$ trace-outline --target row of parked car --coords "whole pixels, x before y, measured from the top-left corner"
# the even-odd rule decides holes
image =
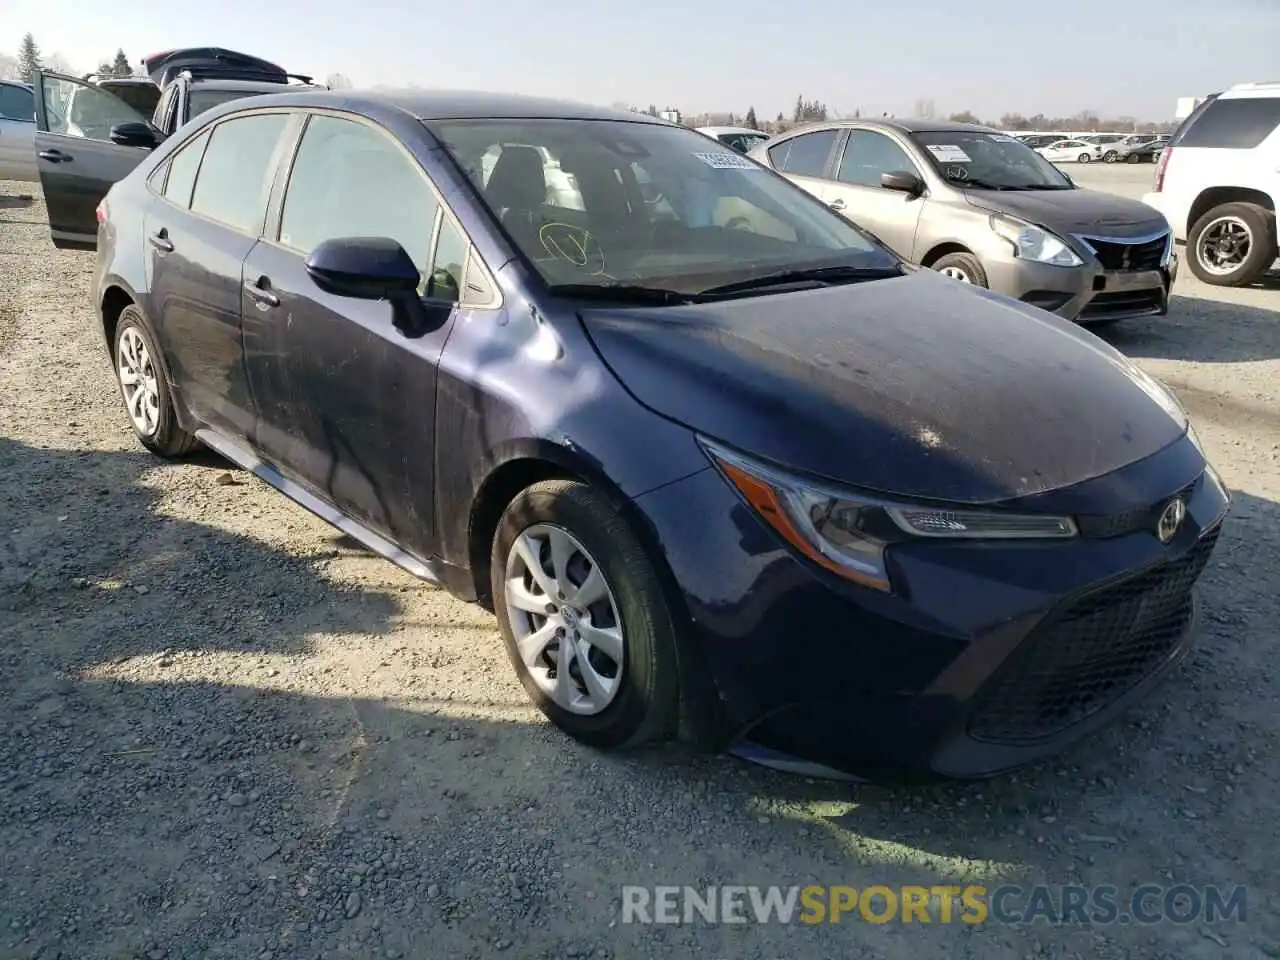
[[[1124,162],[1133,163],[1156,162],[1169,141],[1167,135],[1152,135],[1094,134],[1075,136],[1052,134],[1018,135],[1018,139],[1055,163]]]

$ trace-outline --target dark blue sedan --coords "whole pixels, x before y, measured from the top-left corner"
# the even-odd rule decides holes
[[[616,749],[683,733],[707,749],[734,748],[777,766],[880,776],[988,776],[1060,750],[1151,690],[1188,652],[1194,626],[1194,584],[1209,558],[1229,501],[1178,404],[1163,387],[1092,335],[1033,307],[914,268],[787,180],[696,132],[646,116],[536,99],[472,93],[309,92],[255,97],[209,111],[165,140],[135,123],[89,117],[73,132],[38,90],[39,155],[55,244],[96,248],[95,319],[138,439],[162,457],[209,446],[412,573],[495,611],[514,667],[528,694],[554,723],[585,744]]]

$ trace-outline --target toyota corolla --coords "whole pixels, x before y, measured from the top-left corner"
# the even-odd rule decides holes
[[[58,244],[97,247],[93,330],[109,355],[129,420],[143,445],[165,458],[208,446],[417,576],[494,610],[515,671],[531,699],[564,731],[594,748],[622,748],[682,733],[702,745],[797,769],[870,775],[988,776],[1058,751],[1150,691],[1187,654],[1194,627],[1194,584],[1209,558],[1229,501],[1174,397],[1122,355],[1067,320],[911,266],[785,178],[697,133],[647,116],[487,93],[295,92],[230,103],[203,115],[147,154],[106,142],[86,145],[41,123],[36,148],[76,157],[45,176]],[[92,211],[103,181],[131,157],[136,165]]]

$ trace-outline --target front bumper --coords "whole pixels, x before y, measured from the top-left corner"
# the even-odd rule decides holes
[[[1072,268],[1034,263],[1010,257],[984,263],[990,289],[1082,324],[1164,315],[1168,312],[1169,296],[1177,271],[1177,257],[1170,256],[1168,263],[1161,268],[1133,271],[1110,271],[1094,261]]]
[[[896,593],[864,589],[813,568],[787,551],[711,469],[641,497],[638,503],[656,531],[691,616],[691,658],[706,675],[682,678],[698,696],[715,702],[725,746],[755,749],[756,759],[815,773],[821,769],[881,779],[991,776],[1055,754],[1141,699],[1185,656],[1193,636],[1192,587],[1210,557],[1229,499],[1188,439],[1114,474],[1038,498],[1045,511],[1070,506],[1072,514],[1091,517],[1090,534],[1067,543],[1005,545],[920,540],[890,553]],[[1186,489],[1187,521],[1173,542],[1161,545],[1148,524],[1151,507]]]

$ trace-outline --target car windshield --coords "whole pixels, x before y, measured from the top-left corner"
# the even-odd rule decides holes
[[[842,217],[776,173],[690,129],[653,123],[599,120],[505,119],[429,121],[425,124],[444,145],[513,242],[547,283],[576,289],[642,287],[689,295],[765,277],[835,267],[874,272],[899,271],[901,261]]]
[[[249,96],[258,95],[268,92],[249,89],[201,89],[193,87],[189,94],[189,103],[188,120],[193,118],[200,114],[220,105]],[[278,89],[285,90],[282,84]],[[277,92],[274,88],[271,92]]]
[[[941,175],[951,184],[964,188],[1016,190],[1032,190],[1071,189],[1071,183],[1054,165],[1014,137],[992,132],[974,131],[935,131],[914,133],[910,136],[920,146]]]

